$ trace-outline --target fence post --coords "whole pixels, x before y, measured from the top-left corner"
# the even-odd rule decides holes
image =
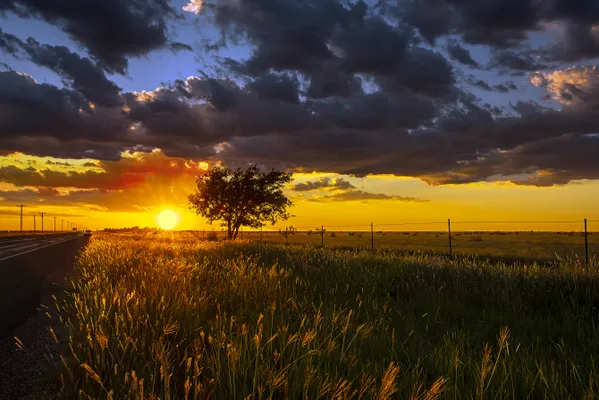
[[[371,249],[373,253],[375,252],[374,241],[374,236],[373,223],[371,223]]]
[[[288,242],[288,227],[286,227],[285,236],[285,243],[287,246]]]
[[[448,231],[449,249],[449,255],[450,259],[453,259],[452,248],[451,228],[451,223],[449,218],[448,220]]]
[[[321,225],[321,247],[324,248],[324,227],[325,226]]]
[[[589,270],[589,264],[588,245],[588,235],[587,224],[587,220],[585,217],[584,222],[584,228],[585,248],[585,263],[587,271],[588,272]]]

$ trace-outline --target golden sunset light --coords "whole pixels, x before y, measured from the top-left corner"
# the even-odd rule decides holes
[[[167,230],[173,230],[179,223],[181,218],[179,214],[174,211],[169,209],[165,209],[160,212],[156,217],[156,222],[158,226],[162,229]]]

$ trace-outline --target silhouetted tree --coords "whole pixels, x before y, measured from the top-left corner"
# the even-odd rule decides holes
[[[252,165],[246,170],[237,169],[235,172],[230,169],[216,166],[203,175],[198,177],[196,181],[196,192],[188,196],[191,209],[195,210],[197,214],[206,218],[208,222],[221,221],[221,226],[226,228],[228,241],[237,238],[240,227],[245,226],[258,228],[266,222],[274,224],[278,221],[287,219],[291,216],[286,209],[293,204],[282,191],[284,185],[291,182],[292,174],[274,170],[267,173],[260,172],[256,165]]]

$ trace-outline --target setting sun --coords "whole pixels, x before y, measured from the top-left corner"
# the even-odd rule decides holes
[[[170,230],[174,229],[180,221],[180,216],[175,212],[169,209],[162,210],[157,216],[156,221],[158,225],[161,229]]]

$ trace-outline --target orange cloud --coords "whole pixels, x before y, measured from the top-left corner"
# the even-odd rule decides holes
[[[195,177],[205,171],[207,163],[179,158],[168,157],[158,150],[150,153],[125,153],[120,161],[99,161],[93,166],[87,163],[85,168],[74,168],[70,170],[57,170],[48,168],[38,169],[33,166],[21,168],[11,164],[0,168],[0,182],[10,183],[18,187],[40,187],[112,190],[117,190],[156,181],[165,182],[176,179]],[[61,162],[60,166],[66,166],[65,162]]]

